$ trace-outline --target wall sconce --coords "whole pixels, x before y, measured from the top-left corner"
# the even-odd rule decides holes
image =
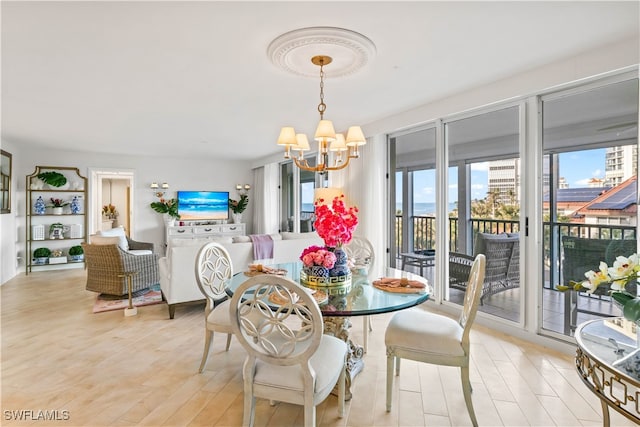
[[[165,193],[169,188],[169,184],[167,182],[163,182],[160,185],[155,181],[151,183],[150,188],[156,195],[158,197],[163,197]]]
[[[249,184],[243,184],[245,185],[239,184],[237,184],[236,187],[237,192],[242,196],[245,195],[247,195],[251,187]]]

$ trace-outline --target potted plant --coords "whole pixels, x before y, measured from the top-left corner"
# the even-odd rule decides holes
[[[153,202],[150,205],[151,208],[158,213],[165,214],[165,225],[173,225],[174,219],[180,219],[180,216],[178,212],[178,201],[174,198],[170,199],[166,199],[162,197],[162,193],[158,193],[157,196],[159,199],[159,201]]]
[[[64,189],[68,188],[68,182],[65,176],[59,172],[51,171],[43,172],[37,175],[37,178],[50,186],[51,188]]]
[[[51,250],[45,247],[40,247],[42,248],[37,248],[33,253],[34,258],[33,260],[33,264],[38,265],[46,264],[48,259],[51,254]]]
[[[51,203],[46,207],[52,207],[52,213],[55,215],[61,215],[63,212],[63,207],[69,204],[69,202],[58,198],[50,198]]]
[[[68,252],[69,256],[70,256],[72,261],[83,261],[84,257],[84,252],[82,246],[78,245],[71,247]]]
[[[248,205],[249,200],[247,194],[241,194],[239,200],[229,199],[229,207],[233,214],[233,222],[238,224],[242,222],[242,214],[246,209]]]

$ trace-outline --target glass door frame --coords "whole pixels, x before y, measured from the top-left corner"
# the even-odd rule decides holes
[[[586,92],[614,84],[640,78],[638,67],[632,70],[625,70],[609,73],[605,76],[596,76],[576,82],[568,83],[545,91],[541,91],[535,96],[529,98],[527,102],[535,107],[535,114],[530,118],[535,124],[535,143],[530,149],[532,153],[527,156],[527,162],[535,167],[537,181],[534,189],[535,197],[535,220],[530,222],[531,231],[540,243],[530,253],[529,257],[535,264],[535,268],[531,268],[527,277],[532,277],[541,288],[544,282],[543,266],[544,258],[544,230],[543,199],[544,187],[543,179],[544,173],[543,169],[544,149],[544,126],[542,118],[543,110],[543,103]],[[543,292],[537,292],[537,309],[535,313],[535,317],[530,324],[536,324],[535,332],[540,335],[566,341],[573,341],[573,337],[547,329],[543,329]],[[640,235],[640,220],[636,226],[636,235]],[[637,118],[640,124],[640,107]],[[640,138],[638,145],[640,149]],[[640,200],[636,200],[637,205]]]

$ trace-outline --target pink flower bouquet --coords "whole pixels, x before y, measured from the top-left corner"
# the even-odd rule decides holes
[[[310,246],[303,251],[300,257],[300,259],[303,263],[305,267],[320,266],[330,269],[334,267],[336,260],[335,254],[322,247],[318,246]]]
[[[344,194],[339,197],[335,197],[331,206],[321,204],[324,200],[315,203],[315,214],[316,218],[314,226],[318,234],[324,241],[327,247],[339,247],[350,242],[358,222],[357,214],[358,212],[358,207],[346,207],[343,200]]]

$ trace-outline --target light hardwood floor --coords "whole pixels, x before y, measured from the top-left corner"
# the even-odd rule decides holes
[[[175,320],[169,320],[166,304],[140,307],[137,316],[125,318],[121,311],[92,314],[95,294],[84,290],[85,271],[67,270],[21,275],[0,287],[2,348],[2,425],[75,426],[241,426],[243,397],[241,371],[244,353],[237,341],[233,340],[230,351],[224,352],[225,338],[216,335],[205,373],[198,374],[204,339],[203,303],[177,307]],[[472,334],[471,376],[474,406],[481,426],[601,426],[600,402],[582,383],[574,369],[573,358],[475,325]],[[391,315],[372,316],[373,326],[364,370],[355,380],[352,400],[347,403],[346,417],[338,419],[336,398],[332,395],[318,407],[318,426],[470,426],[462,395],[458,369],[403,361],[400,378],[395,381],[393,409],[389,414],[385,410],[385,368],[384,330]],[[285,404],[270,405],[265,401],[257,401],[256,426],[301,426],[303,417],[301,407]],[[43,411],[67,411],[68,421],[14,421],[9,415],[18,410]],[[612,412],[612,426],[634,425],[616,413]],[[359,320],[352,329],[357,341],[362,333]],[[422,308],[432,309],[428,301]]]

